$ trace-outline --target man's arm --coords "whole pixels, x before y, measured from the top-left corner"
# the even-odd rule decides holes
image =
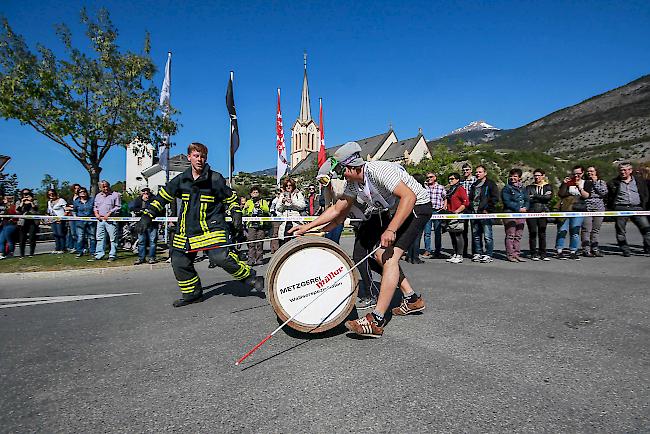
[[[353,205],[354,198],[344,196],[337,201],[335,205],[326,209],[324,213],[319,216],[312,222],[299,226],[295,226],[289,230],[289,233],[295,235],[301,235],[307,232],[313,228],[337,220],[341,215],[346,216]]]
[[[400,181],[392,193],[399,198],[399,203],[395,214],[387,228],[381,236],[381,244],[384,248],[392,246],[396,238],[396,232],[402,225],[410,213],[412,212],[416,202],[416,194],[402,181]]]

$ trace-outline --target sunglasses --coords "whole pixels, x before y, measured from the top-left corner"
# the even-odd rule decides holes
[[[432,176],[428,176],[425,178],[429,179],[437,177],[434,175]]]
[[[451,177],[447,179],[449,180],[447,181],[452,181],[457,179],[455,177]]]
[[[333,157],[330,157],[330,161],[332,169],[330,170],[334,173],[340,178],[342,178],[345,172],[346,168],[346,167]]]
[[[467,169],[469,168],[466,169],[462,169],[463,172],[471,172],[471,169]]]

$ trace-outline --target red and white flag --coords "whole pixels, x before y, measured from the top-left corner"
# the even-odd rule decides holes
[[[283,124],[280,103],[280,90],[278,87],[276,126],[276,146],[278,154],[276,176],[276,185],[279,185],[281,179],[286,173],[288,165],[286,153],[286,149],[283,128]]]
[[[320,136],[318,156],[318,166],[319,168],[326,162],[327,158],[325,149],[324,132],[323,113],[322,98],[319,98],[320,107],[319,124]]]

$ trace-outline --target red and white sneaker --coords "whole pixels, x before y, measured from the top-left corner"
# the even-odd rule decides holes
[[[373,316],[372,313],[368,313],[363,317],[359,319],[355,320],[346,321],[345,326],[348,330],[361,336],[365,336],[369,337],[378,338],[383,335],[383,327],[379,325]]]

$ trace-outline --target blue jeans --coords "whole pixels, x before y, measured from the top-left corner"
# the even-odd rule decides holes
[[[435,254],[441,253],[442,229],[441,225],[442,221],[440,220],[429,220],[426,224],[424,230],[424,243],[425,251],[431,253],[431,238],[432,226],[434,232]],[[435,214],[439,213],[434,211]]]
[[[476,254],[485,254],[491,257],[493,254],[493,236],[492,219],[478,219],[471,221],[472,237],[474,252]],[[482,241],[484,241],[485,249],[484,253],[482,246]]]
[[[17,230],[16,224],[10,223],[5,223],[0,229],[0,254],[3,255],[13,255],[15,247],[15,234]],[[8,249],[4,250],[7,245]]]
[[[66,222],[62,221],[58,221],[60,222],[55,222],[51,224],[55,243],[55,251],[65,251],[66,242],[65,244],[66,236]]]
[[[339,244],[340,240],[340,239],[344,226],[343,224],[340,224],[326,234],[325,233],[325,238],[327,238]]]
[[[87,244],[89,254],[92,255],[95,253],[96,247],[95,235],[96,233],[96,226],[95,222],[89,221],[78,221],[75,226],[77,231],[76,238],[76,250],[78,254],[81,254],[86,246]]]
[[[96,243],[95,259],[101,259],[105,253],[104,244],[105,236],[108,234],[110,242],[110,247],[109,258],[116,258],[117,252],[117,237],[118,227],[117,222],[111,221],[100,221],[97,223],[96,238],[97,245]]]
[[[66,244],[66,248],[71,249],[75,249],[77,242],[77,234],[76,227],[79,222],[71,220],[67,222],[67,231]]]
[[[558,252],[563,249],[567,232],[570,232],[570,252],[576,252],[580,245],[580,231],[584,217],[571,217],[569,218],[565,218],[562,223],[558,225],[556,239],[556,243],[555,247]]]
[[[150,258],[154,259],[156,255],[156,244],[158,232],[158,225],[154,225],[151,227],[147,228],[145,232],[141,234],[138,234],[138,252],[140,260],[145,260],[146,251],[148,245],[148,253]]]

